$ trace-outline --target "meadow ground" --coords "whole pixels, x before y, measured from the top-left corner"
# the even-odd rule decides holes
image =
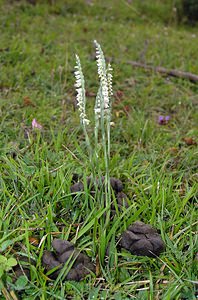
[[[0,20],[0,173],[0,234],[1,286],[0,299],[167,299],[196,299],[196,249],[198,170],[197,149],[198,85],[187,80],[164,76],[138,68],[134,68],[126,62],[134,59],[154,66],[178,69],[198,74],[198,58],[197,27],[179,25],[171,1],[131,1],[119,0],[99,1],[67,0],[48,5],[44,0],[35,5],[22,1],[1,1]],[[75,52],[80,56],[86,80],[88,115],[91,120],[98,82],[93,43],[95,39],[100,43],[107,59],[112,62],[114,95],[112,109],[111,148],[110,175],[122,180],[131,206],[122,213],[117,211],[117,216],[104,227],[104,216],[88,192],[73,199],[70,190],[74,173],[84,178],[90,175],[90,166],[76,106],[74,81]],[[92,275],[80,282],[66,281],[60,276],[54,281],[47,276],[40,261],[44,250],[51,250],[51,242],[55,236],[75,243],[76,247],[88,255],[97,267],[97,275]],[[158,258],[138,257],[116,246],[122,232],[131,224],[138,219],[158,229],[166,245],[165,251]],[[20,256],[31,258],[34,263],[30,267],[30,278],[23,276],[17,280],[10,266],[14,262],[8,259]],[[43,130],[33,130],[31,125],[34,118],[43,126]],[[171,117],[167,124],[159,125],[159,115]],[[98,158],[98,169],[104,171],[104,157]],[[109,243],[112,251],[109,257],[102,255]],[[88,134],[92,136],[94,127],[89,125]]]

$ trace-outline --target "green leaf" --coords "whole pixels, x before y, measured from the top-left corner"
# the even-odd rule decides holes
[[[2,277],[4,273],[4,269],[2,267],[0,270],[0,279]]]
[[[8,247],[13,244],[13,241],[8,239],[9,240],[7,240],[2,243],[1,244],[0,248],[0,252],[4,252],[7,248]]]
[[[28,280],[27,276],[23,275],[19,277],[15,283],[15,286],[16,290],[21,290],[25,289],[26,286],[28,282]]]
[[[89,223],[82,227],[78,234],[78,238],[79,238],[83,235],[94,225],[95,219],[96,218],[98,218],[99,219],[104,213],[107,209],[108,208],[105,208],[101,210],[96,214],[95,218],[91,219],[91,221]],[[94,211],[90,214],[89,219],[90,219],[92,215],[94,212]]]
[[[0,265],[5,264],[7,264],[7,258],[5,256],[1,255],[0,256]]]
[[[12,267],[17,265],[17,260],[14,258],[12,257],[7,260],[7,265],[8,267]]]

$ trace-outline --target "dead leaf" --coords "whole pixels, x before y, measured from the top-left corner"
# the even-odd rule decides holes
[[[131,111],[131,107],[129,105],[125,105],[123,108],[123,109],[127,115],[129,115],[127,114]]]
[[[40,245],[39,244],[39,239],[35,237],[29,237],[29,241],[31,245],[36,246]]]
[[[168,149],[168,152],[171,154],[177,154],[179,150],[179,149],[175,147],[172,147]]]
[[[36,106],[28,96],[25,96],[23,99],[23,105],[26,106],[30,106],[35,107]]]
[[[185,137],[182,139],[186,144],[187,146],[196,145],[197,145],[197,142],[193,139],[195,138],[189,137]]]
[[[119,90],[115,92],[115,99],[119,101],[123,99],[124,95],[123,91]]]
[[[100,268],[99,258],[97,254],[96,259],[96,276],[98,277],[99,276],[101,271]]]

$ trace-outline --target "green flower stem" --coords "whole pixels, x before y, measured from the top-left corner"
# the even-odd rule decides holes
[[[88,152],[91,168],[92,173],[93,177],[94,181],[95,179],[95,164],[93,156],[93,151],[90,141],[86,128],[86,126],[87,125],[83,124],[83,133],[84,131],[85,140]]]
[[[107,125],[106,123],[105,125],[104,108],[104,104],[102,100],[101,102],[101,117],[100,121],[101,125],[102,139],[103,148],[105,163],[105,206],[109,208],[106,213],[106,220],[105,225],[108,226],[110,219],[110,212],[111,194],[110,183],[109,164],[109,148],[107,140],[107,138],[110,133],[110,130],[109,132],[105,130],[106,125],[108,129],[108,119],[106,119]]]

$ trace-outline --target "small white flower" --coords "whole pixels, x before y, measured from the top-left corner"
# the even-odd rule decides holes
[[[111,109],[110,96],[113,94],[112,89],[112,77],[111,73],[112,69],[109,63],[108,69],[106,69],[106,65],[104,55],[100,45],[95,40],[94,42],[96,46],[96,56],[98,69],[98,73],[100,81],[100,86],[96,99],[95,110],[95,114],[97,114],[99,118],[103,114],[104,116],[109,115],[110,115],[110,107]]]
[[[87,119],[85,110],[86,104],[86,100],[84,82],[84,77],[81,66],[80,60],[77,54],[76,56],[76,65],[75,67],[76,71],[74,72],[76,80],[75,87],[76,87],[77,97],[76,95],[77,105],[79,110],[81,123],[84,125],[88,125],[90,121]]]

